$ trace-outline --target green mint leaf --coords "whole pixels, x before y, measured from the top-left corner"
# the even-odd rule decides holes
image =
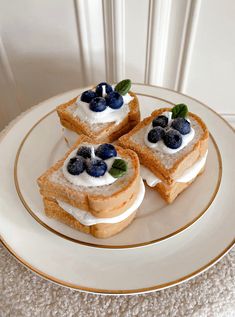
[[[172,119],[174,119],[180,117],[185,118],[187,116],[188,112],[188,110],[187,105],[183,104],[179,104],[175,105],[171,110],[172,114]]]
[[[131,81],[130,79],[126,79],[121,81],[116,85],[114,90],[118,92],[119,94],[124,95],[129,92],[129,91],[131,87]]]
[[[110,174],[115,178],[119,178],[124,175],[127,171],[127,164],[124,160],[120,159],[115,159],[110,170],[109,171]]]

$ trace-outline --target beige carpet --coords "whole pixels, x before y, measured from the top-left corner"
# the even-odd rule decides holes
[[[143,317],[158,316],[167,316],[214,317],[218,316],[229,317],[235,316],[235,248],[218,263],[213,267],[201,275],[189,281],[177,286],[157,292],[142,295],[120,296],[108,296],[88,294],[75,291],[58,286],[39,277],[29,271],[20,264],[5,250],[3,246],[0,246],[0,317],[31,317],[38,316],[42,317],[63,316],[70,317],[74,316],[83,317],[90,316],[94,317],[99,316],[107,317],[114,316],[139,316]]]

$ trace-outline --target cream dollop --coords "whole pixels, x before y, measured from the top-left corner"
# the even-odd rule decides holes
[[[186,183],[192,181],[199,173],[205,164],[206,162],[208,151],[207,151],[204,156],[203,156],[194,164],[185,171],[181,177],[175,179],[175,182],[184,183]],[[140,164],[140,172],[141,176],[151,188],[155,186],[159,183],[163,181],[157,177],[154,173],[144,166]]]
[[[76,153],[78,149],[77,149],[73,151],[72,151],[68,157],[66,159],[63,165],[62,170],[65,178],[71,183],[77,186],[91,187],[109,185],[113,183],[118,179],[116,178],[115,178],[108,172],[112,166],[114,160],[119,158],[121,157],[113,157],[109,159],[105,160],[105,162],[107,165],[107,170],[105,174],[103,176],[97,177],[90,176],[85,169],[81,174],[77,175],[73,175],[68,172],[67,167],[68,163],[71,158],[76,156]],[[99,159],[101,158],[95,156],[94,152],[95,148],[94,146],[90,146],[92,150],[92,157],[95,158]]]
[[[60,200],[56,200],[61,208],[71,215],[81,223],[84,225],[89,226],[94,225],[100,223],[108,223],[112,224],[120,222],[124,220],[137,210],[141,204],[144,198],[145,192],[145,187],[142,180],[140,180],[140,187],[138,195],[135,201],[134,202],[126,211],[119,215],[115,217],[107,218],[98,218],[94,216],[89,212],[86,211],[79,208],[74,207]]]
[[[129,102],[133,100],[133,96],[132,98],[128,93],[121,97],[123,97],[123,104],[121,108],[117,109],[113,109],[109,107],[107,107],[104,111],[100,112],[95,112],[89,109],[89,103],[88,103],[81,101],[80,95],[79,98],[78,96],[76,103],[77,107],[73,114],[75,117],[77,116],[83,121],[87,122],[91,124],[98,123],[104,123],[115,122],[115,124],[118,124],[126,117],[130,110],[129,107]],[[103,85],[102,88],[102,96],[104,97],[106,96],[105,85]]]
[[[189,133],[185,135],[181,135],[182,137],[182,143],[180,147],[176,149],[172,149],[168,147],[164,144],[163,140],[161,140],[155,143],[152,143],[148,141],[148,135],[149,131],[153,128],[152,125],[152,121],[151,124],[147,127],[146,132],[144,137],[144,141],[146,145],[150,148],[155,149],[161,152],[169,154],[173,154],[181,150],[191,142],[195,135],[195,132],[193,128],[191,126],[191,129]],[[164,112],[160,115],[165,115],[168,119],[168,123],[169,127],[172,121],[172,112],[168,111],[170,112]],[[190,122],[190,121],[188,118],[187,120]]]

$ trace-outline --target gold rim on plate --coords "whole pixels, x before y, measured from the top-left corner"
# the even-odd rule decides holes
[[[107,294],[131,294],[145,292],[149,292],[153,291],[158,290],[172,286],[188,280],[193,277],[201,273],[217,262],[221,258],[235,245],[235,238],[228,246],[209,262],[198,269],[180,278],[170,282],[145,288],[128,290],[109,290],[90,288],[68,283],[64,281],[57,279],[52,276],[48,275],[32,266],[15,253],[13,249],[7,244],[0,235],[1,242],[5,247],[19,262],[32,271],[42,277],[55,283],[65,287],[72,288],[76,290],[84,291],[89,292]],[[184,94],[183,95],[194,100],[199,103],[213,112],[224,121],[227,126],[234,132],[234,128],[223,118],[216,112],[206,105],[202,103],[196,99]],[[164,89],[173,92],[177,92],[169,89],[157,86],[149,85],[154,87]],[[140,85],[140,83],[136,83],[134,84]],[[141,84],[144,86],[149,86],[147,85]]]
[[[34,267],[17,255],[11,247],[2,239],[1,240],[2,243],[9,252],[22,264],[26,267],[38,275],[50,281],[63,286],[73,289],[81,291],[89,292],[93,293],[119,295],[126,295],[131,294],[144,293],[158,290],[170,287],[178,284],[182,282],[186,281],[195,276],[201,273],[217,262],[221,258],[233,247],[235,243],[235,239],[218,255],[209,262],[193,272],[173,281],[149,287],[137,289],[119,290],[112,290],[93,288],[86,287],[71,283],[66,282],[62,280],[56,278],[41,271]]]
[[[210,206],[215,198],[217,193],[219,189],[220,184],[222,175],[222,161],[220,152],[218,147],[212,135],[210,133],[210,137],[215,147],[217,155],[219,166],[219,173],[215,189],[209,201],[206,206],[194,219],[190,221],[185,225],[173,232],[160,238],[152,240],[145,242],[127,245],[107,245],[99,244],[88,242],[73,238],[62,233],[51,227],[40,219],[30,207],[27,203],[21,192],[17,174],[18,161],[20,156],[21,149],[31,133],[34,129],[39,124],[46,118],[57,110],[52,110],[44,116],[37,121],[28,132],[23,139],[17,151],[14,166],[14,178],[16,190],[19,197],[23,205],[32,217],[40,224],[45,228],[50,231],[59,236],[70,241],[91,247],[99,248],[112,249],[118,249],[135,248],[145,246],[159,242],[167,239],[172,237],[188,228],[192,225],[203,216]],[[137,93],[137,95],[150,97],[154,99],[160,100],[172,105],[174,105],[174,103],[162,98],[140,93]]]

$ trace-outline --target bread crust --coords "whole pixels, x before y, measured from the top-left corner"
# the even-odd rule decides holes
[[[166,202],[170,204],[171,203],[176,199],[179,194],[180,194],[191,185],[200,174],[202,174],[205,168],[206,167],[203,167],[197,176],[189,182],[184,183],[180,182],[176,182],[169,186],[163,183],[159,183],[154,187],[149,187],[152,189],[157,191]]]
[[[125,148],[129,148],[136,152],[139,158],[141,164],[145,166],[149,169],[159,178],[165,183],[169,185],[173,184],[175,179],[179,177],[191,166],[201,157],[206,153],[208,147],[208,143],[209,133],[207,128],[204,122],[195,114],[189,112],[189,114],[201,127],[203,132],[201,137],[187,153],[183,157],[179,157],[179,159],[174,163],[172,167],[167,169],[163,164],[157,153],[152,151],[149,147],[141,145],[133,141],[131,138],[136,133],[150,124],[155,117],[161,114],[166,111],[170,111],[170,108],[162,108],[152,112],[151,116],[148,117],[143,120],[128,133],[119,138],[118,144]]]
[[[66,154],[64,158],[59,161],[39,177],[37,181],[39,186],[41,195],[46,198],[61,200],[75,207],[91,212],[96,217],[104,218],[107,217],[113,217],[121,214],[130,207],[137,196],[139,192],[140,180],[141,180],[140,175],[138,156],[132,150],[124,149],[119,146],[115,146],[119,155],[124,158],[128,158],[131,162],[133,172],[128,179],[124,179],[125,175],[116,181],[115,183],[119,182],[120,186],[113,194],[108,196],[103,194],[88,193],[87,191],[72,188],[60,183],[54,182],[51,179],[51,175],[62,167],[65,160],[70,153],[81,144],[85,142],[93,144],[99,144],[99,142],[95,142],[86,136],[82,135]]]
[[[55,219],[75,229],[85,233],[90,234],[97,238],[108,238],[120,232],[132,222],[135,216],[136,212],[134,212],[127,218],[120,222],[113,224],[103,223],[90,226],[86,226],[82,224],[72,216],[62,209],[55,200],[46,198],[43,199],[44,202],[45,212],[48,217]]]
[[[112,122],[110,123],[106,123],[102,124],[100,129],[93,131],[92,126],[85,122],[81,121],[78,117],[75,117],[66,109],[71,105],[75,103],[77,99],[77,97],[57,107],[57,113],[60,119],[62,126],[79,134],[83,134],[88,136],[93,140],[100,142],[112,142],[116,140],[121,136],[129,131],[140,122],[140,117],[139,104],[138,99],[135,93],[129,92],[130,95],[134,98],[129,104],[130,110],[128,114],[123,120],[123,121],[116,125]]]

